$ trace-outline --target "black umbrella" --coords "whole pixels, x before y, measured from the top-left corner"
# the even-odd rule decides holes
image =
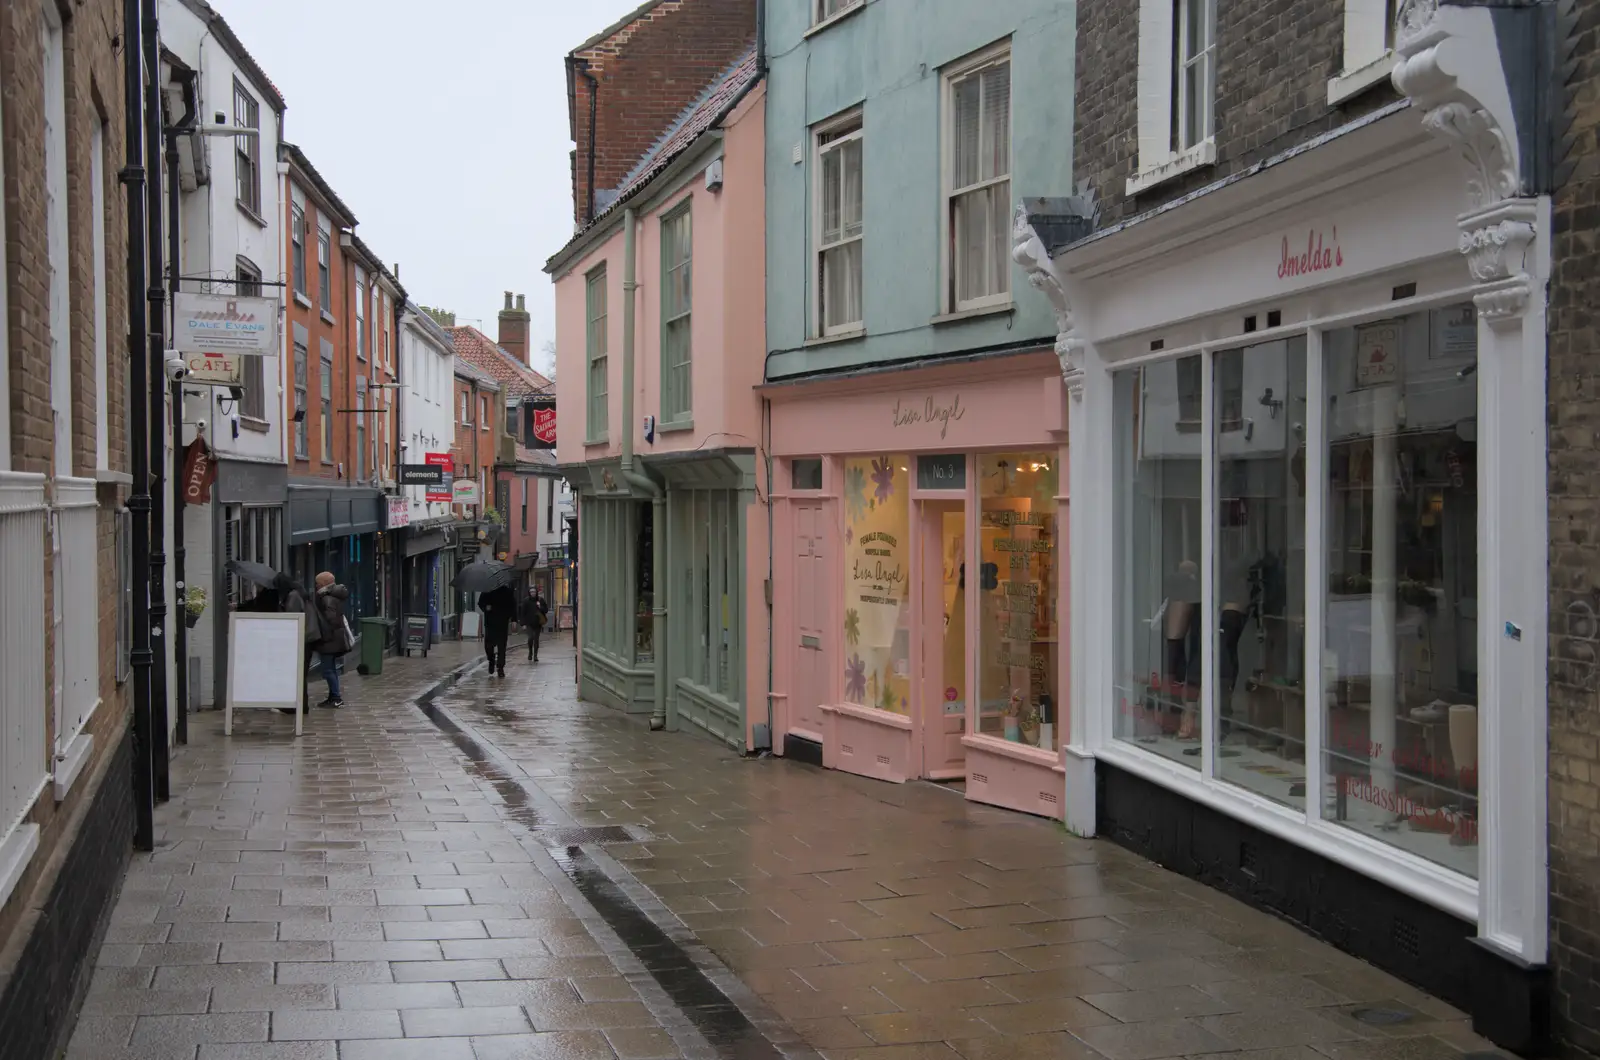
[[[512,586],[515,581],[515,570],[511,565],[495,560],[477,561],[460,568],[452,583],[456,589],[469,593],[481,593]]]
[[[229,560],[225,566],[228,571],[238,577],[257,586],[269,588],[273,587],[278,577],[278,572],[265,564],[251,561]]]

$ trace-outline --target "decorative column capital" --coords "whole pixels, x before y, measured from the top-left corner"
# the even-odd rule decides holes
[[[1014,222],[1012,259],[1026,271],[1031,285],[1045,295],[1052,308],[1058,333],[1054,348],[1059,363],[1063,381],[1073,399],[1082,402],[1085,375],[1083,364],[1083,343],[1077,335],[1073,307],[1046,247],[1029,220],[1026,208],[1019,203]]]

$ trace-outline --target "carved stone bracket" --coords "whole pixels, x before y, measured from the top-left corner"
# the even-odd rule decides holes
[[[1475,280],[1482,284],[1527,274],[1526,253],[1537,233],[1533,224],[1534,206],[1530,200],[1506,200],[1488,210],[1462,217],[1459,241],[1460,250],[1467,258],[1470,272]]]
[[[1076,336],[1073,310],[1068,296],[1045,246],[1028,219],[1025,207],[1019,204],[1014,222],[1012,258],[1026,271],[1031,285],[1045,295],[1052,308],[1058,333],[1054,349],[1059,362],[1064,384],[1075,401],[1082,401],[1085,374],[1082,360],[1084,343]]]

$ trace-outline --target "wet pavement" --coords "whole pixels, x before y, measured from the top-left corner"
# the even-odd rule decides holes
[[[158,850],[135,857],[67,1060],[598,1060],[824,1058],[831,1060],[1139,1060],[1234,1053],[1261,1060],[1450,1060],[1489,1049],[1458,1011],[1273,919],[1103,842],[1076,840],[1055,823],[976,805],[931,784],[888,785],[770,758],[742,758],[693,733],[650,733],[644,721],[575,700],[572,649],[556,641],[534,667],[514,647],[506,680],[487,677],[472,646],[443,645],[426,658],[388,659],[384,676],[346,679],[344,711],[314,710],[300,741],[280,714],[239,714],[229,741],[215,712],[191,720],[192,744],[174,760],[173,800],[158,810]]]

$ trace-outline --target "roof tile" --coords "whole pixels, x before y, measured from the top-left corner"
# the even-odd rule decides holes
[[[465,325],[444,329],[451,335],[457,357],[472,365],[498,382],[508,397],[521,397],[543,392],[553,392],[553,383],[541,374],[522,363],[476,328]]]

